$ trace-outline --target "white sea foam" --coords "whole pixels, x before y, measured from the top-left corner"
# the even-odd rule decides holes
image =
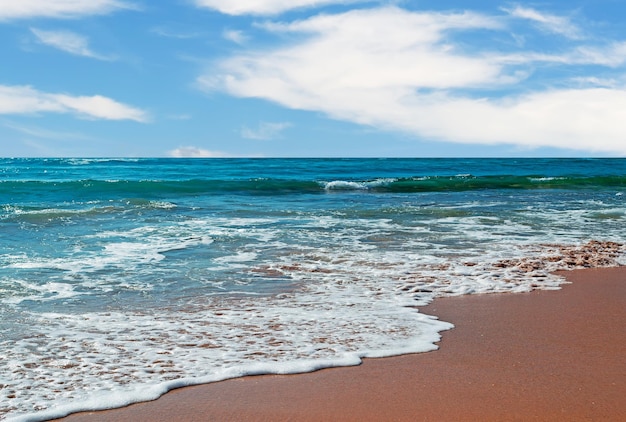
[[[21,310],[19,329],[0,344],[3,359],[1,403],[8,403],[11,420],[42,420],[76,411],[114,407],[157,397],[172,388],[250,374],[306,372],[324,367],[359,364],[361,358],[434,350],[440,331],[452,326],[415,310],[436,297],[476,293],[513,292],[557,288],[563,280],[551,274],[554,269],[586,266],[590,259],[605,257],[613,263],[624,262],[624,249],[610,244],[581,244],[581,240],[607,223],[582,209],[542,209],[530,204],[504,217],[488,208],[480,215],[471,215],[461,207],[406,207],[403,213],[393,212],[392,217],[364,218],[350,215],[350,210],[322,215],[294,214],[284,221],[274,218],[230,218],[205,216],[143,225],[135,228],[97,231],[74,241],[71,252],[63,256],[6,255],[0,259],[11,268],[50,272],[52,279],[40,285],[32,281],[20,280],[21,300],[59,305],[64,311],[78,298],[108,291],[114,295],[125,289],[158,296],[170,272],[181,271],[163,305],[120,306],[86,312],[81,308],[66,312]],[[623,207],[596,204],[596,212],[615,214],[614,229],[605,238],[623,239]],[[199,296],[182,292],[192,281],[214,289]],[[270,285],[267,290],[254,287],[254,283]],[[16,302],[4,302],[9,313]]]
[[[323,186],[325,190],[330,191],[337,190],[335,191],[358,190],[365,190],[378,187],[387,185],[396,181],[396,178],[381,178],[376,180],[368,181],[364,181],[360,182],[340,180],[336,180],[328,182],[322,182],[322,186]]]
[[[36,284],[22,280],[11,280],[13,285],[12,288],[12,295],[5,297],[1,302],[8,304],[17,304],[25,300],[48,301],[66,299],[79,295],[71,284],[56,282],[48,282],[44,284]],[[17,294],[16,290],[22,290],[24,293],[24,297]]]
[[[540,182],[558,180],[566,180],[566,178],[564,177],[533,177],[535,178],[530,178],[528,179],[532,182]]]
[[[43,419],[82,409],[114,407],[140,400],[151,399],[176,386],[213,381],[247,374],[304,372],[330,366],[359,364],[361,358],[433,350],[440,330],[450,328],[449,324],[404,307],[393,292],[384,293],[379,286],[373,291],[346,280],[333,286],[313,285],[308,293],[295,295],[285,294],[278,298],[233,299],[214,303],[208,308],[202,299],[175,314],[148,315],[132,313],[107,313],[71,315],[46,313],[32,316],[34,325],[47,326],[45,331],[14,344],[8,361],[9,375],[14,381],[6,389],[6,395],[12,395],[11,404],[18,409],[45,409],[53,396],[56,408],[23,418],[27,420]],[[49,396],[29,398],[28,390],[49,390]],[[33,363],[37,365],[37,377],[24,377]],[[102,393],[113,389],[116,393]]]
[[[241,263],[253,261],[257,256],[257,254],[253,252],[239,252],[238,254],[216,258],[213,262],[222,263]]]
[[[70,158],[66,159],[62,159],[61,162],[66,163],[70,165],[83,166],[89,165],[95,163],[120,162],[127,162],[131,163],[140,161],[139,159],[129,158]]]
[[[360,190],[367,189],[367,184],[360,182],[346,181],[338,180],[334,181],[328,182],[324,184],[324,190]]]

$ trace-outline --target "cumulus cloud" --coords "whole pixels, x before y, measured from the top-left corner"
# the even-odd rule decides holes
[[[457,13],[413,12],[393,7],[387,7],[316,16],[289,23],[269,23],[263,27],[269,31],[296,35],[296,42],[265,51],[244,53],[224,60],[198,79],[199,85],[208,90],[221,90],[235,96],[262,98],[290,108],[322,112],[334,118],[387,129],[404,131],[426,139],[485,144],[512,144],[529,147],[558,147],[626,154],[623,136],[626,117],[626,91],[624,87],[566,87],[561,80],[552,89],[519,83],[532,76],[533,69],[543,64],[574,67],[587,64],[611,67],[624,66],[624,43],[617,42],[601,47],[573,45],[568,51],[551,54],[526,51],[503,53],[489,47],[486,36],[476,45],[455,42],[454,34],[472,31],[502,31],[507,29],[499,19],[476,13]]]
[[[42,29],[31,28],[31,32],[36,36],[37,40],[41,43],[74,55],[82,56],[102,60],[112,60],[113,58],[98,54],[91,50],[89,46],[89,42],[87,38],[74,32],[60,30],[56,31],[40,30]]]
[[[253,129],[246,127],[242,128],[241,132],[241,136],[246,139],[263,140],[267,140],[274,139],[280,136],[281,132],[291,126],[291,124],[287,122],[261,122],[257,128]]]
[[[131,120],[139,122],[147,122],[149,118],[148,113],[142,110],[116,101],[107,97],[98,95],[90,96],[74,96],[63,94],[57,94],[41,92],[29,86],[12,86],[0,85],[0,114],[12,114],[53,113],[70,113],[87,118],[109,120]]]
[[[222,152],[216,151],[212,151],[192,146],[183,146],[168,152],[168,156],[175,158],[213,158],[228,157],[228,154]]]
[[[355,93],[376,90],[388,90],[397,92],[419,88],[446,88],[476,86],[498,82],[503,64],[487,61],[483,57],[456,53],[451,45],[439,42],[444,31],[477,28],[495,28],[499,25],[496,21],[476,14],[466,13],[448,15],[411,13],[394,8],[354,11],[339,15],[323,15],[290,24],[266,25],[267,30],[309,34],[310,36],[299,44],[270,51],[256,52],[235,56],[220,63],[216,79],[210,73],[198,81],[206,87],[215,86],[223,88],[235,95],[268,98],[292,107],[305,109],[323,101],[326,96],[338,97],[340,103],[352,102],[351,98]]]
[[[213,9],[225,14],[234,15],[242,15],[246,14],[261,15],[275,15],[289,10],[310,7],[318,7],[333,4],[346,4],[369,1],[367,0],[194,0],[197,6]]]
[[[555,33],[569,38],[576,39],[582,38],[582,31],[576,25],[572,23],[570,19],[565,17],[540,12],[531,8],[517,6],[512,9],[502,9],[512,16],[517,18],[530,20],[538,24],[540,28],[548,32]]]
[[[107,14],[119,9],[129,9],[135,7],[126,1],[114,0],[37,0],[0,0],[0,21],[6,20],[36,18],[40,17],[55,18],[75,18],[83,16],[102,14]]]

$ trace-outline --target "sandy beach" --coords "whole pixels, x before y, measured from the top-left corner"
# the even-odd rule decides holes
[[[580,270],[562,273],[572,282],[558,291],[539,291],[523,294],[492,294],[439,299],[420,310],[455,324],[457,328],[443,333],[439,351],[381,359],[367,359],[358,367],[327,369],[308,374],[284,376],[255,376],[175,390],[153,402],[136,404],[122,409],[76,414],[61,420],[70,422],[127,421],[444,421],[611,421],[626,420],[626,331],[624,323],[626,299],[626,267]]]

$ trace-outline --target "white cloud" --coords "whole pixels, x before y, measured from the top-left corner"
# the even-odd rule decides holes
[[[247,42],[248,38],[249,37],[245,35],[243,31],[237,30],[225,30],[222,35],[224,38],[237,44],[241,45]]]
[[[222,152],[216,151],[211,151],[192,146],[185,146],[172,150],[168,152],[168,156],[176,158],[215,158],[228,157],[228,154]]]
[[[263,140],[267,140],[274,139],[279,136],[280,136],[281,132],[290,127],[292,125],[287,122],[261,122],[256,129],[251,129],[246,127],[242,128],[241,132],[241,136],[246,139]]]
[[[605,47],[588,47],[582,46],[577,49],[575,55],[579,58],[578,62],[584,64],[594,64],[612,67],[622,66],[626,61],[626,42],[614,42]]]
[[[535,22],[545,31],[554,33],[573,39],[578,39],[582,38],[582,31],[574,24],[568,18],[540,12],[535,9],[517,6],[514,9],[508,9],[504,8],[503,10],[512,16],[517,18],[526,19]]]
[[[267,25],[268,29],[275,31],[302,32],[313,34],[308,40],[291,47],[237,56],[221,62],[218,70],[221,77],[216,79],[209,75],[200,79],[200,83],[206,86],[213,84],[225,88],[235,95],[268,98],[295,108],[308,108],[311,101],[316,102],[326,95],[342,96],[356,90],[422,88],[444,88],[476,86],[498,82],[502,64],[488,62],[482,57],[458,54],[449,45],[440,42],[444,30],[498,27],[496,21],[470,13],[446,15],[409,13],[395,8],[381,9],[349,12],[341,15],[328,16],[324,15],[287,25]]]
[[[198,80],[200,86],[208,90],[218,89],[239,97],[263,98],[290,108],[322,112],[334,118],[387,129],[405,131],[422,138],[481,144],[513,144],[526,147],[555,147],[625,154],[624,125],[626,118],[626,92],[625,88],[574,88],[564,86],[564,81],[557,81],[559,88],[525,91],[521,81],[531,75],[534,68],[544,63],[554,66],[573,66],[588,64],[615,67],[625,64],[624,44],[617,42],[605,47],[571,46],[569,53],[557,54],[522,52],[506,54],[487,49],[486,37],[467,54],[449,37],[450,31],[487,30],[505,30],[497,20],[484,15],[468,13],[417,13],[390,7],[355,11],[334,15],[322,15],[291,23],[265,24],[266,30],[296,33],[299,43],[264,51],[238,55],[222,61]],[[510,87],[515,93],[503,94]],[[568,73],[569,80],[576,75]]]
[[[574,85],[585,87],[619,88],[621,86],[626,86],[625,79],[626,81],[626,76],[625,74],[622,81],[614,78],[599,78],[594,76],[584,77],[575,77],[571,79]]]
[[[551,54],[528,52],[505,54],[498,56],[492,56],[488,59],[503,64],[526,64],[542,62],[555,64],[568,65],[596,65],[614,68],[620,67],[626,63],[626,42],[613,42],[605,46],[577,46],[568,51],[557,54]]]
[[[89,47],[89,43],[87,38],[73,32],[67,31],[50,31],[33,28],[31,28],[31,32],[35,35],[40,43],[53,47],[71,54],[102,60],[112,60],[112,58],[95,53]]]
[[[234,15],[242,15],[246,14],[261,15],[273,15],[294,9],[312,7],[319,7],[334,4],[346,4],[369,1],[367,0],[194,0],[197,6],[213,9],[225,14]]]
[[[109,98],[98,95],[92,96],[71,96],[59,94],[55,94],[53,97],[56,101],[67,109],[83,115],[98,119],[117,120],[132,120],[140,122],[145,122],[149,120],[146,112],[142,110],[123,104]]]
[[[114,11],[118,9],[129,9],[134,7],[131,4],[124,1],[116,0],[16,0],[0,0],[0,20],[24,19],[41,17],[54,18],[75,18],[88,15],[106,14]]]
[[[392,120],[398,128],[432,138],[462,143],[497,144],[507,143],[528,147],[552,147],[610,153],[626,154],[626,144],[624,140],[624,122],[626,118],[626,89],[587,88],[583,89],[566,89],[538,92],[500,100],[483,98],[477,99],[440,95],[418,99],[409,104],[394,104],[395,108],[370,117],[381,125]]]
[[[72,96],[64,94],[54,94],[42,92],[28,86],[12,86],[0,85],[0,114],[26,114],[47,112],[60,113],[72,113],[85,118],[112,120],[133,120],[139,122],[147,122],[150,118],[145,111],[132,107],[100,95],[88,96]]]

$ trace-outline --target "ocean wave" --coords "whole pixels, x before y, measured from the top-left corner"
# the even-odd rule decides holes
[[[0,160],[0,265],[0,379],[0,417],[33,420],[154,398],[173,387],[256,373],[299,372],[330,366],[358,364],[363,357],[433,350],[439,331],[451,325],[420,313],[416,308],[440,296],[559,288],[563,280],[551,272],[557,269],[626,264],[626,210],[621,193],[626,190],[626,161],[552,160],[174,160],[142,159],[135,162],[64,162],[60,160]]]
[[[508,176],[424,176],[405,178],[378,178],[367,180],[338,180],[324,181],[264,178],[260,179],[230,180],[197,179],[185,180],[99,180],[93,179],[65,181],[44,181],[40,180],[0,181],[0,194],[18,199],[25,196],[53,194],[61,196],[82,197],[90,198],[102,195],[116,197],[154,197],[170,195],[219,194],[274,195],[323,193],[331,191],[355,191],[381,193],[460,192],[477,190],[500,190],[505,189],[518,190],[557,189],[614,189],[620,192],[626,185],[626,176],[554,177]]]
[[[174,210],[178,205],[168,201],[150,200],[134,198],[130,198],[117,201],[93,201],[68,203],[52,208],[41,206],[27,206],[5,205],[0,208],[0,220],[11,221],[17,221],[30,224],[44,224],[63,220],[67,221],[85,218],[109,215],[121,215],[127,212],[135,210]]]

